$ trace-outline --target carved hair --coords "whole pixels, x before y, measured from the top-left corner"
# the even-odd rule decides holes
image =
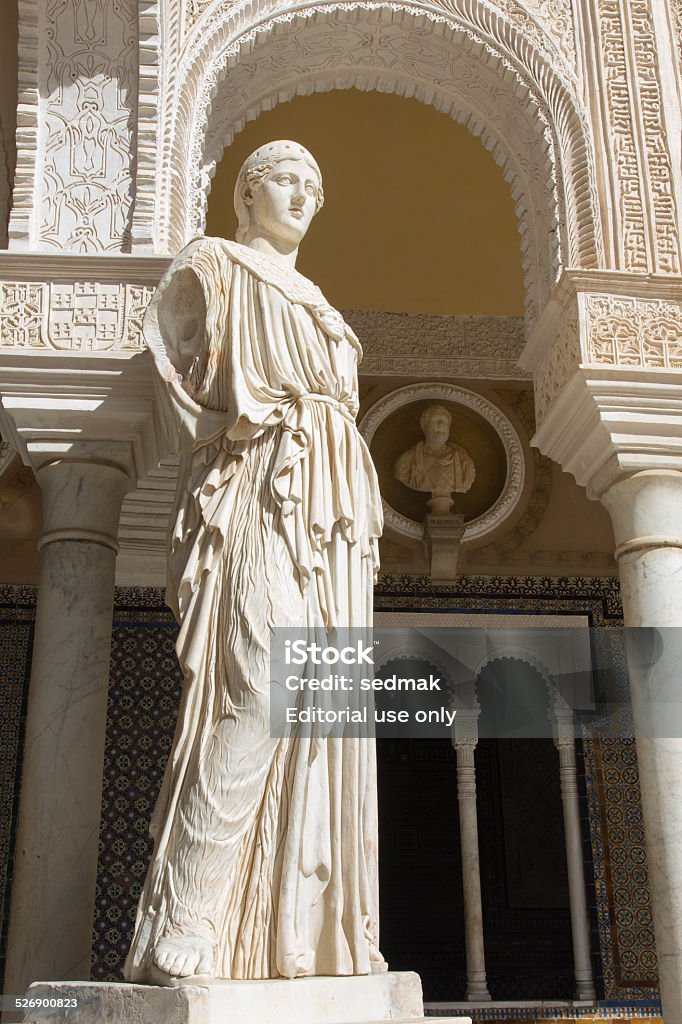
[[[321,172],[317,163],[310,153],[301,145],[287,140],[279,140],[260,147],[249,156],[241,167],[235,186],[234,197],[234,206],[238,219],[238,226],[235,236],[236,241],[242,242],[250,222],[249,206],[245,200],[253,195],[254,190],[258,188],[276,164],[287,159],[303,159],[315,172],[319,181],[316,199],[316,214],[321,208],[324,201]]]
[[[422,413],[419,421],[420,427],[423,433],[426,434],[429,423],[435,414],[444,415],[447,417],[450,426],[452,422],[452,415],[446,407],[441,405],[433,405],[427,407]]]

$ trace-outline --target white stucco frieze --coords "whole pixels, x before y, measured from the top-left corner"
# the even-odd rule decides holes
[[[518,367],[518,361],[524,342],[524,321],[519,317],[440,316],[424,314],[389,313],[352,310],[343,313],[361,340],[364,354],[361,369],[362,375],[402,375],[430,377],[480,377],[520,379],[531,375]]]

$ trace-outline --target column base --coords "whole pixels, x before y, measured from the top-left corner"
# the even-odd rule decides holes
[[[425,1024],[419,975],[412,972],[390,972],[382,975],[243,981],[224,981],[188,979],[171,987],[161,987],[119,983],[73,982],[39,982],[31,985],[26,994],[28,999],[45,1001],[44,1006],[31,1008],[24,1019],[25,1024],[138,1024],[258,1024],[403,1024]],[[471,1024],[471,1017],[440,1018],[440,1024]],[[58,1008],[49,1004],[62,999],[71,1001],[70,1007]]]

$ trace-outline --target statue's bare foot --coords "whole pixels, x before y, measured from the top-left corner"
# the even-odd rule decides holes
[[[175,936],[166,938],[160,940],[155,949],[153,957],[155,965],[165,973],[173,977],[187,977],[197,975],[214,975],[214,961],[213,944],[205,938],[194,936]]]

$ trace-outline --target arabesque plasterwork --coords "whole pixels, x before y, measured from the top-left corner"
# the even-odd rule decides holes
[[[344,311],[345,317],[361,340],[364,353],[361,369],[363,375],[385,375],[439,377],[481,377],[522,379],[531,375],[517,366],[524,341],[524,323],[521,317],[440,316],[424,314],[384,313],[356,310]]]
[[[606,366],[682,369],[682,301],[646,300],[624,296],[591,294],[585,297],[587,324],[585,361]]]
[[[540,423],[572,374],[578,368],[580,361],[580,343],[577,304],[565,311],[562,324],[553,343],[540,359],[534,373],[535,389],[535,403],[536,421]]]
[[[62,0],[45,0],[42,16],[40,84],[44,98],[42,147],[43,155],[39,239],[44,246],[80,252],[127,251],[130,247],[130,217],[133,199],[134,133],[132,121],[137,104],[137,4],[130,0],[119,0],[111,4],[82,2],[69,6]]]

